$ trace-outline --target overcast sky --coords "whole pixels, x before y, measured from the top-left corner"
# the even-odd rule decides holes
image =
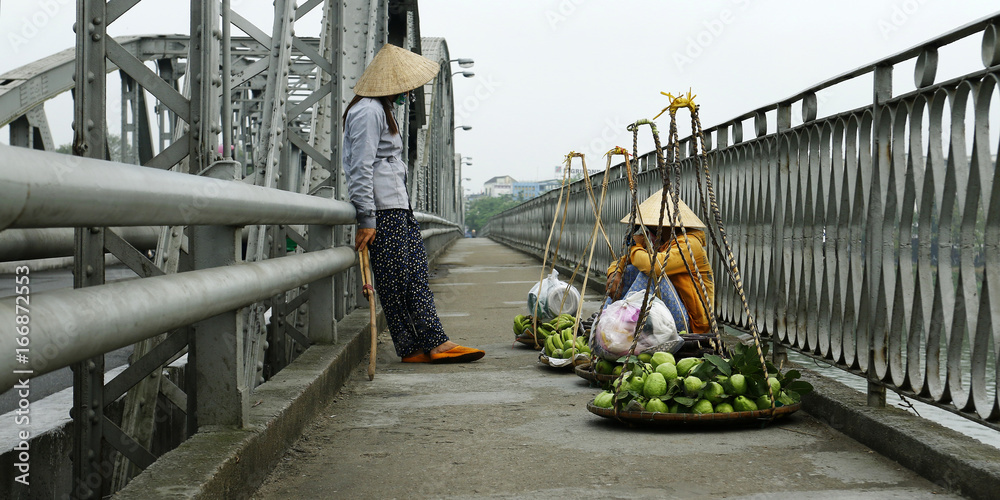
[[[565,153],[573,150],[587,153],[589,170],[604,169],[602,154],[616,144],[631,148],[632,138],[624,126],[640,118],[652,118],[668,102],[660,93],[693,90],[706,128],[751,110],[785,98],[822,81],[913,46],[1000,10],[997,0],[852,0],[830,1],[756,0],[676,1],[654,0],[519,0],[497,1],[419,0],[421,35],[446,37],[452,58],[475,58],[474,78],[455,77],[456,123],[473,126],[471,131],[456,131],[456,148],[474,164],[465,167],[466,187],[477,193],[486,179],[508,174],[520,181],[552,178]],[[74,2],[67,0],[6,1],[0,2],[0,74],[73,45]],[[188,32],[187,2],[146,0],[110,27],[113,35]],[[939,80],[981,68],[979,35],[940,52]],[[860,105],[871,96],[870,80],[847,84],[820,95],[820,115]],[[272,2],[260,0],[232,0],[234,9],[270,33]],[[912,63],[897,66],[893,82],[898,94],[913,88]],[[314,35],[320,30],[318,12],[295,25],[298,35]],[[67,123],[53,125],[57,144],[72,139]],[[72,106],[67,96],[47,106],[51,119],[54,107]],[[640,153],[653,147],[645,128]],[[666,118],[657,120],[665,131]]]

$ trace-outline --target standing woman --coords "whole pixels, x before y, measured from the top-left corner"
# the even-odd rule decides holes
[[[483,358],[484,351],[460,346],[449,340],[436,313],[433,293],[429,287],[427,258],[418,224],[414,217],[406,190],[407,164],[401,159],[402,143],[398,125],[392,113],[393,103],[404,103],[408,92],[420,87],[435,77],[441,69],[437,63],[407,50],[386,43],[376,55],[355,85],[353,98],[343,115],[344,131],[343,163],[351,202],[356,207],[358,226],[354,247],[359,251],[369,247],[375,288],[382,305],[396,352],[404,362],[427,363],[468,362]]]

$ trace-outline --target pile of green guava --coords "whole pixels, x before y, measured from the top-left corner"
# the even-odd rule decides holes
[[[755,347],[738,344],[727,350],[728,357],[708,354],[700,358],[686,358],[675,361],[672,354],[664,352],[624,356],[615,363],[597,361],[595,372],[617,375],[616,379],[595,397],[593,404],[601,408],[616,408],[624,410],[669,413],[695,413],[699,414],[745,412],[797,404],[803,395],[813,390],[811,384],[800,379],[798,370],[788,370],[783,373],[768,360],[764,366]],[[766,360],[767,346],[762,346],[761,350]]]

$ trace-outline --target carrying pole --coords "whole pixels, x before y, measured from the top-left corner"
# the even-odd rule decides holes
[[[377,340],[377,323],[374,288],[371,283],[371,272],[368,248],[365,246],[361,252],[360,257],[363,285],[362,292],[369,302],[370,316],[370,357],[368,367],[368,375],[370,381],[374,379],[376,362]]]

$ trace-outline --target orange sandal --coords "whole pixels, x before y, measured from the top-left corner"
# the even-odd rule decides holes
[[[428,363],[432,362],[431,356],[426,353],[422,351],[418,350],[406,356],[402,357],[402,362],[407,363]]]
[[[435,363],[452,363],[471,362],[481,358],[486,354],[482,350],[460,346],[457,346],[449,350],[439,353],[434,353],[430,354],[430,362]]]

